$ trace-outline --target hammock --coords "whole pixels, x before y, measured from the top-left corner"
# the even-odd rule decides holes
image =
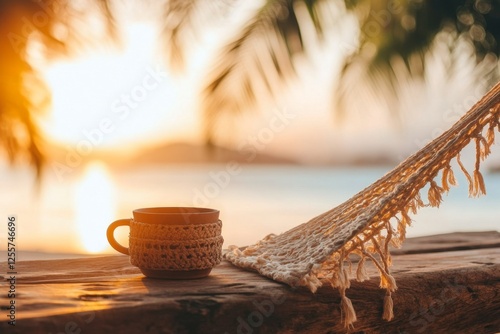
[[[254,245],[241,249],[236,246],[230,246],[224,257],[235,265],[243,268],[256,270],[262,275],[291,286],[304,286],[314,292],[325,282],[338,289],[341,297],[341,313],[345,326],[350,328],[357,318],[351,302],[345,292],[350,286],[349,270],[352,264],[352,253],[359,257],[355,278],[360,282],[369,279],[365,267],[366,260],[370,260],[380,272],[380,287],[385,289],[383,320],[391,321],[393,317],[393,303],[391,295],[398,287],[390,272],[391,258],[388,246],[400,247],[405,238],[406,227],[411,224],[410,213],[415,214],[419,208],[426,206],[439,207],[443,193],[449,192],[450,186],[457,184],[450,163],[454,158],[468,180],[470,196],[475,197],[486,193],[483,178],[480,171],[480,163],[490,152],[490,148],[494,141],[495,130],[500,131],[500,83],[497,83],[490,91],[447,131],[401,163],[392,171],[342,204],[298,226],[279,235],[269,235]],[[476,153],[475,167],[471,175],[460,161],[460,151],[469,144],[475,145]],[[420,193],[428,185],[427,193],[428,205],[423,202]]]

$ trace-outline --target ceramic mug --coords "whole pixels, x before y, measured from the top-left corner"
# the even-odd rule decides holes
[[[208,276],[214,266],[220,263],[222,256],[222,250],[223,238],[221,234],[222,223],[219,219],[219,211],[214,209],[190,207],[156,207],[137,209],[133,211],[133,219],[121,219],[110,224],[107,230],[107,239],[111,246],[117,251],[130,256],[130,263],[139,268],[145,276],[156,278],[181,279],[199,278]],[[128,248],[121,245],[114,239],[114,230],[120,226],[129,226],[130,230]]]

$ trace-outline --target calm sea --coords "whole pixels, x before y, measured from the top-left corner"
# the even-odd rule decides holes
[[[50,258],[48,254],[37,256],[28,251],[60,253],[103,254],[107,253],[116,254],[106,243],[105,232],[107,227],[114,219],[131,217],[133,209],[152,206],[199,206],[216,208],[221,211],[225,244],[248,245],[271,233],[280,233],[340,204],[388,172],[392,167],[362,168],[337,168],[293,166],[229,165],[200,165],[146,166],[131,170],[111,171],[105,165],[93,163],[84,168],[58,177],[49,169],[43,184],[37,193],[34,188],[32,175],[27,171],[4,169],[1,174],[4,188],[0,195],[1,207],[0,219],[6,222],[8,215],[16,215],[17,222],[16,241],[19,260]],[[456,172],[460,186],[451,190],[440,208],[424,208],[415,216],[413,225],[407,232],[408,237],[460,231],[500,230],[500,174],[484,173],[488,195],[477,199],[468,198],[466,180]],[[128,231],[123,227],[118,233],[118,239],[126,244]],[[0,239],[5,241],[7,236],[6,224],[1,224]]]

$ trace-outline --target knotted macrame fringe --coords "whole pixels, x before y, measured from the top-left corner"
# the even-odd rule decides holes
[[[346,297],[345,293],[345,289],[343,289],[339,292],[341,292],[341,308],[342,312],[341,312],[343,320],[345,324],[346,328],[353,328],[353,323],[357,320],[355,311],[353,307],[352,303],[350,299]]]
[[[385,297],[384,298],[384,306],[383,317],[382,315],[383,320],[390,321],[394,318],[393,307],[393,303],[392,296],[391,292],[387,292]]]
[[[413,223],[409,214],[416,214],[419,209],[426,206],[439,207],[445,194],[457,183],[452,166],[453,159],[467,179],[470,198],[486,194],[484,179],[480,171],[480,164],[489,154],[495,139],[495,130],[500,132],[500,82],[447,131],[410,157],[386,175],[342,204],[280,235],[270,235],[257,243],[242,250],[235,246],[230,247],[224,257],[237,266],[258,271],[262,275],[293,286],[304,286],[314,293],[326,280],[338,290],[341,298],[340,307],[343,322],[346,328],[352,328],[357,318],[353,304],[346,294],[351,278],[361,282],[370,279],[365,267],[370,261],[379,272],[381,289],[385,290],[382,318],[389,321],[395,317],[393,295],[397,288],[396,282],[390,271],[391,262],[390,247],[400,248],[405,239],[407,227]],[[476,150],[474,170],[470,173],[461,161],[460,152],[473,141]],[[421,197],[421,190],[427,186],[427,205]],[[350,271],[357,255],[358,260],[355,274]]]
[[[339,261],[339,268],[332,276],[329,280],[332,287],[337,288],[341,297],[341,301],[340,305],[341,309],[341,318],[342,318],[346,328],[352,328],[352,325],[357,319],[355,311],[351,301],[346,295],[346,291],[350,286],[349,272],[345,265],[344,261]],[[341,258],[346,258],[343,252],[339,254]]]

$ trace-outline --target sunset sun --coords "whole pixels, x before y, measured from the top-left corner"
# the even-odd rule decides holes
[[[181,109],[182,105],[182,82],[178,82],[166,71],[162,60],[157,57],[157,33],[153,26],[137,23],[126,27],[123,48],[115,48],[101,49],[80,57],[54,63],[43,73],[52,95],[52,112],[41,121],[41,127],[49,139],[85,153],[90,150],[106,149],[135,149],[137,145],[154,141],[166,136],[183,135],[190,130],[187,124],[192,120],[188,117],[182,117]]]

